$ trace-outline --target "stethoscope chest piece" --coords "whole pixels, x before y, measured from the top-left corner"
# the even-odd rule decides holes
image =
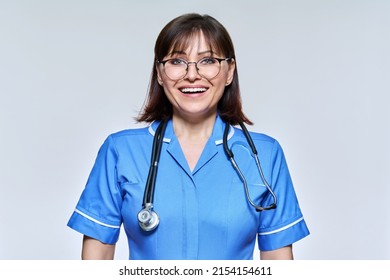
[[[156,212],[152,210],[149,206],[146,206],[146,207],[140,210],[138,214],[138,222],[140,227],[145,231],[153,231],[159,224],[159,217]]]

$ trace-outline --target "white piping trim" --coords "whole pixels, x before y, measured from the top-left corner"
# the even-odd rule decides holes
[[[230,130],[227,139],[229,140],[233,137],[234,133],[235,133],[234,128],[231,124],[230,126]],[[154,122],[154,121],[149,125],[148,129],[149,133],[154,137],[155,135],[155,131],[152,126],[152,125]],[[216,140],[215,143],[217,145],[219,145],[223,143],[223,139],[218,139],[220,140]],[[169,143],[170,143],[171,139],[169,138],[164,137],[163,140],[164,142]]]
[[[234,128],[231,124],[230,126],[230,130],[228,135],[227,140],[230,140],[233,136],[235,132]],[[215,143],[217,145],[219,145],[223,143],[223,139],[218,139],[220,140],[216,140]]]
[[[152,124],[155,122],[152,122],[149,126],[149,128],[148,129],[150,134],[154,137],[155,135],[155,131],[152,127]],[[171,139],[169,138],[164,137],[163,140],[164,142],[169,143],[170,143]]]
[[[281,228],[271,231],[267,232],[259,233],[259,235],[267,235],[276,233],[284,230],[293,226],[303,220],[303,217],[301,217],[301,218]]]
[[[75,212],[88,219],[98,224],[111,228],[116,228],[116,229],[120,228],[120,226],[116,226],[103,223],[89,216],[77,209],[75,209]]]

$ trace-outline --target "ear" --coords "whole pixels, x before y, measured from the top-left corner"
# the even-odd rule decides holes
[[[228,63],[229,66],[227,78],[226,85],[229,85],[232,81],[234,77],[235,67],[236,67],[235,60],[232,58],[230,62],[231,63]]]
[[[161,71],[159,67],[158,66],[160,65],[156,65],[157,79],[158,82],[162,87],[163,83],[162,77],[161,75]]]

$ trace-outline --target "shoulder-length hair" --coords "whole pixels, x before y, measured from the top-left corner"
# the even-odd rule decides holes
[[[234,59],[235,64],[236,60],[233,44],[229,34],[223,25],[211,16],[192,13],[190,14],[185,14],[174,19],[167,24],[162,30],[156,40],[154,51],[155,56],[149,85],[148,94],[142,110],[136,120],[140,122],[151,122],[155,120],[160,120],[167,119],[172,117],[173,109],[171,104],[167,98],[162,87],[158,82],[156,64],[174,50],[184,50],[188,45],[191,38],[195,35],[202,33],[206,41],[214,52],[224,55],[225,57]],[[218,104],[218,113],[225,122],[235,125],[240,122],[244,122],[248,124],[253,124],[245,115],[242,111],[242,104],[239,85],[238,74],[236,65],[233,79],[229,85],[225,87],[224,93]]]

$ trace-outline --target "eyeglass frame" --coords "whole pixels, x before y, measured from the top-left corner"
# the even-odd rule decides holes
[[[227,61],[227,62],[233,59],[232,57],[226,58],[206,57],[204,57],[196,62],[194,61],[186,61],[185,59],[179,58],[170,58],[165,60],[159,61],[161,60],[156,60],[156,62],[163,65],[164,72],[167,76],[167,77],[173,81],[176,81],[182,79],[187,75],[189,66],[190,64],[194,64],[199,75],[206,79],[212,79],[216,77],[220,73],[221,67],[221,62],[223,61]],[[183,61],[186,65],[185,73],[182,77],[175,79],[170,78],[165,71],[165,66],[166,62],[173,60],[175,60],[175,59]],[[199,73],[198,63],[203,60],[205,60],[206,59],[214,59],[218,61],[219,65],[219,69],[218,73],[214,76],[210,78],[208,78]]]

